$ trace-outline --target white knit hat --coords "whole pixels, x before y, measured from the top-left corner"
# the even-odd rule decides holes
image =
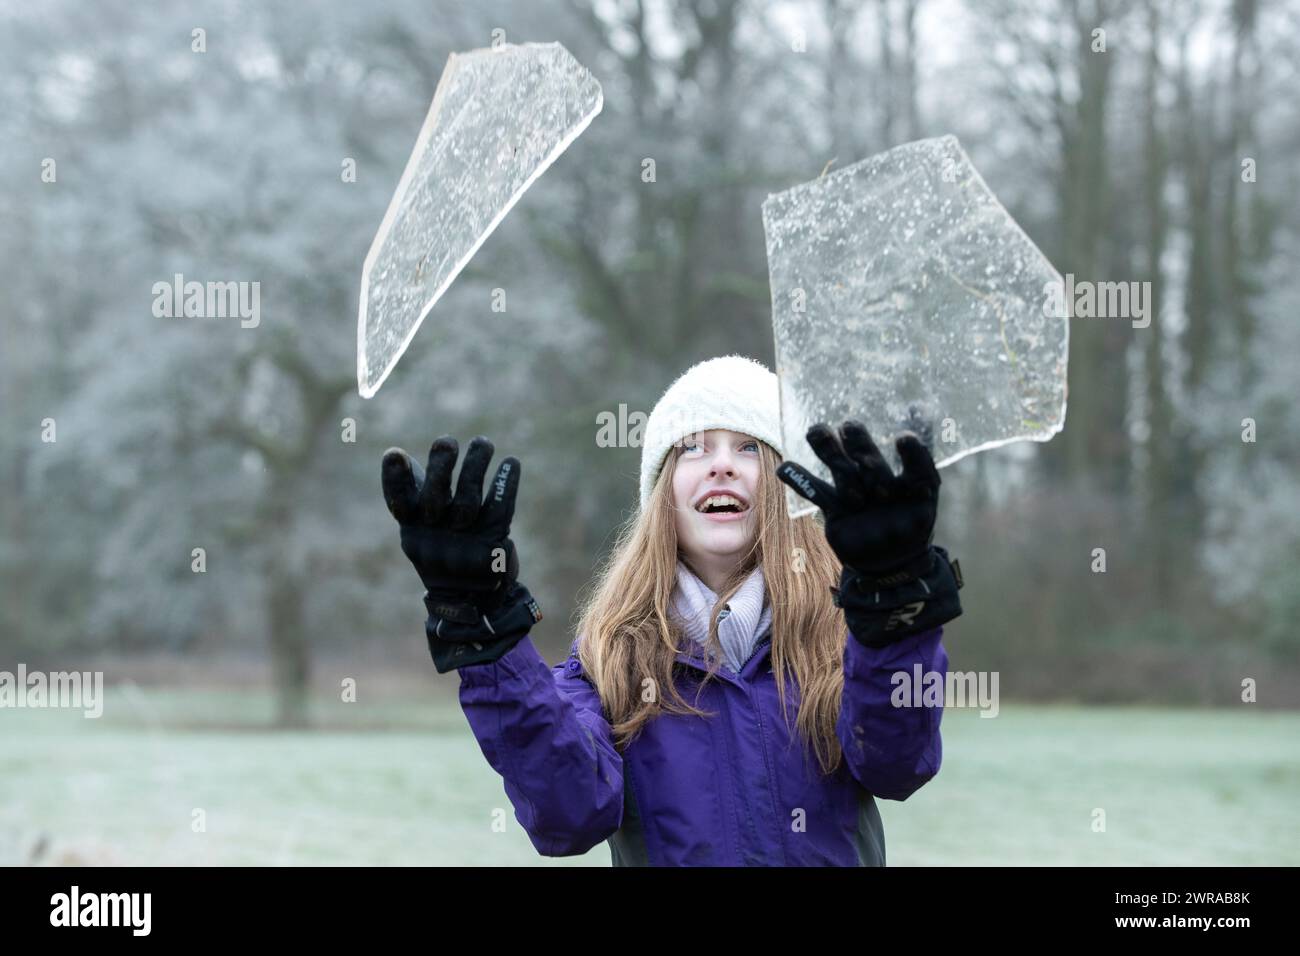
[[[733,430],[764,441],[782,455],[778,378],[766,366],[750,358],[733,354],[700,362],[683,373],[667,390],[654,407],[645,427],[640,472],[640,505],[644,509],[672,446],[686,435],[716,429]]]

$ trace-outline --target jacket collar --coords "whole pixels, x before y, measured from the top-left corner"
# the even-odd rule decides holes
[[[716,675],[736,685],[750,681],[770,655],[771,649],[771,634],[769,629],[768,633],[756,644],[752,656],[747,660],[738,674],[729,673],[726,669],[719,667],[716,671]],[[676,661],[702,672],[708,672],[708,662],[699,651],[679,652],[676,656]]]

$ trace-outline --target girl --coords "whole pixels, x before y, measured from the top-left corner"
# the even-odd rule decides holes
[[[940,625],[959,615],[960,570],[931,542],[940,480],[928,450],[914,434],[897,440],[903,471],[895,476],[862,426],[850,420],[836,433],[820,423],[808,431],[808,442],[832,471],[834,486],[781,457],[777,377],[759,363],[735,354],[700,363],[680,377],[653,408],[643,440],[639,508],[626,524],[583,609],[568,659],[551,668],[528,638],[542,612],[518,578],[518,556],[508,535],[520,473],[516,458],[504,458],[483,503],[482,482],[494,448],[482,435],[471,441],[453,498],[449,486],[458,444],[446,435],[432,447],[426,477],[401,449],[389,449],[383,465],[385,501],[401,528],[402,546],[426,584],[427,635],[437,671],[460,670],[459,699],[486,759],[502,775],[515,815],[541,855],[578,855],[608,840],[614,865],[884,865],[884,838],[874,797],[903,801],[939,771],[941,701],[918,707],[896,685],[948,669]],[[776,477],[819,506],[820,513],[789,520],[781,486]]]

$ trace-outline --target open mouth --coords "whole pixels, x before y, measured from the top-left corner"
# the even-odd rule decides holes
[[[695,510],[708,520],[717,521],[738,520],[744,517],[750,509],[749,503],[736,496],[728,494],[715,494],[707,496],[696,505]]]

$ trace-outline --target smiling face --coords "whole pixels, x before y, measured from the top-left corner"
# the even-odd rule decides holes
[[[689,434],[680,443],[681,449],[675,465],[672,489],[679,549],[687,564],[714,590],[751,546],[755,532],[755,514],[761,463],[758,439],[726,429]]]

